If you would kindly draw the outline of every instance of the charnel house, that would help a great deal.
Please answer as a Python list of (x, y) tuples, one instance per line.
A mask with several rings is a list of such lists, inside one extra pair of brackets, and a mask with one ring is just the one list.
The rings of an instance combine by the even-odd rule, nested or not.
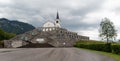
[(50, 46), (57, 47), (70, 47), (74, 45), (76, 41), (77, 42), (79, 40), (89, 40), (89, 37), (85, 36), (78, 35), (76, 32), (72, 32), (67, 30), (67, 29), (61, 27), (61, 20), (60, 20), (58, 12), (57, 11), (57, 15), (55, 20), (53, 21), (55, 22), (48, 21), (45, 23), (44, 23), (42, 27), (39, 27), (35, 29), (24, 33), (16, 36), (13, 38), (9, 40), (4, 40), (4, 46), (7, 48), (14, 48), (21, 47), (27, 45), (38, 44), (40, 44), (36, 46), (38, 47), (38, 46), (40, 47), (45, 44), (47, 44), (47, 45), (46, 47), (50, 45)]

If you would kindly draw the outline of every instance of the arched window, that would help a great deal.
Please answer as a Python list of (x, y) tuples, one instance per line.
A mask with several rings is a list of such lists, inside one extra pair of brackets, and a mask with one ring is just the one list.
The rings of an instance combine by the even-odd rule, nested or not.
[(45, 29), (42, 30), (45, 31)]
[(59, 32), (62, 33), (62, 31)]
[(54, 30), (55, 30), (55, 28), (51, 29)]
[(49, 27), (49, 31), (52, 31), (51, 27), (50, 29)]
[(48, 28), (45, 30), (48, 31)]

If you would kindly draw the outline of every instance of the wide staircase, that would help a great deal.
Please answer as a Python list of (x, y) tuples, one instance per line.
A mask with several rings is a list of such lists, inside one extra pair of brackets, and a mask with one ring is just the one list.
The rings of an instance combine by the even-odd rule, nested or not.
[[(28, 32), (27, 36), (28, 34), (31, 38), (27, 41), (25, 41), (29, 44), (25, 45), (24, 45), (18, 48), (37, 48), (44, 47), (42, 48), (47, 47), (55, 47), (56, 46), (55, 43), (56, 45), (56, 40), (52, 39), (51, 36), (53, 36), (57, 33), (54, 31), (50, 31), (52, 32), (39, 32), (35, 35), (34, 36), (29, 34)], [(30, 41), (36, 37), (42, 37), (48, 39), (44, 41), (48, 41), (45, 43), (32, 43), (34, 42)]]
[(28, 44), (17, 48), (43, 48), (47, 47), (47, 48), (51, 47), (55, 47), (47, 43), (42, 44), (38, 43), (30, 43)]

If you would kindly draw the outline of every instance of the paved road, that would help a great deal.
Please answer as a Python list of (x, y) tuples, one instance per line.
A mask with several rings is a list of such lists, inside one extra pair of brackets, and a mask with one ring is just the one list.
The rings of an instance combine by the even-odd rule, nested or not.
[(30, 48), (26, 49), (24, 48), (21, 48), (17, 49), (0, 49), (0, 61), (117, 61), (109, 57), (99, 54), (91, 52), (84, 50), (83, 50), (76, 48)]

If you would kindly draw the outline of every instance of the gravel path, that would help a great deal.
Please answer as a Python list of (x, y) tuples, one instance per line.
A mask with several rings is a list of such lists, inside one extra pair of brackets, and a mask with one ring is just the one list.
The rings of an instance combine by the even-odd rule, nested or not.
[(117, 61), (111, 58), (110, 57), (95, 53), (84, 50), (83, 50), (76, 48), (21, 48), (17, 49), (0, 49), (0, 61)]

